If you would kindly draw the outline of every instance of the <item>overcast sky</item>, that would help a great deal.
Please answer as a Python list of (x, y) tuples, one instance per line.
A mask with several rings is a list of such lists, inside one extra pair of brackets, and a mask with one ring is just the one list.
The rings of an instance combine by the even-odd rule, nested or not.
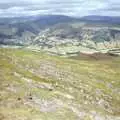
[(62, 15), (66, 15), (78, 17), (90, 15), (96, 15), (113, 16), (120, 16), (120, 0), (0, 0), (0, 17), (8, 17), (21, 16), (38, 15), (52, 15), (57, 14)]

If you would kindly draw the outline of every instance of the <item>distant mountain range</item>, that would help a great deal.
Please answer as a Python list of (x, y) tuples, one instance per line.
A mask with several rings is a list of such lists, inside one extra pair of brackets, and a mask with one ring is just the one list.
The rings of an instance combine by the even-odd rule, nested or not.
[(120, 24), (120, 17), (116, 17), (104, 16), (100, 16), (90, 15), (92, 16), (87, 16), (80, 18), (81, 20), (86, 21), (93, 22), (91, 21), (95, 22), (99, 22), (102, 23), (100, 22), (107, 23), (114, 24), (112, 23), (116, 24)]
[[(120, 23), (120, 17), (118, 16), (119, 17), (111, 16), (100, 16), (94, 15), (86, 16), (78, 18), (68, 16), (60, 15), (41, 15), (37, 16), (33, 16), (17, 17), (13, 17), (9, 18), (11, 17), (0, 18), (0, 24), (10, 24), (21, 23), (29, 21), (40, 21), (46, 23), (46, 22), (51, 23), (55, 23), (53, 24), (60, 22), (65, 22), (73, 20), (74, 22), (74, 20), (79, 21), (91, 21), (102, 22), (117, 23), (117, 24)], [(49, 18), (49, 22), (47, 21)]]
[[(62, 50), (61, 45), (65, 47), (66, 48), (71, 45), (73, 46), (71, 47), (75, 47), (75, 51), (80, 51), (81, 47), (90, 48), (98, 51), (97, 47), (98, 48), (104, 49), (120, 47), (120, 17), (97, 16), (87, 16), (80, 18), (75, 18), (67, 16), (57, 15), (48, 15), (44, 16), (30, 16), (26, 17), (6, 18), (1, 18), (0, 21), (0, 44), (7, 45), (32, 46), (36, 46), (43, 49), (55, 49), (51, 51), (56, 51), (56, 47), (60, 48)], [(68, 50), (63, 50), (67, 52), (69, 52), (69, 50)], [(74, 48), (69, 48), (72, 49)]]
[(51, 16), (33, 16), (25, 17), (9, 18), (1, 18), (0, 21), (0, 43), (3, 44), (16, 44), (14, 45), (18, 44), (20, 45), (29, 44), (32, 39), (40, 32), (44, 29), (49, 27), (58, 23), (67, 22), (75, 21), (73, 20), (75, 19), (70, 17), (64, 16), (59, 16), (53, 15)]

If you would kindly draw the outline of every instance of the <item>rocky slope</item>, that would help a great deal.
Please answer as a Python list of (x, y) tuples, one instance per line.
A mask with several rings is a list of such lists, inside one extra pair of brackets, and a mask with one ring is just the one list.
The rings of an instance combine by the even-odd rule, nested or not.
[(36, 35), (37, 37), (38, 33), (46, 28), (51, 27), (49, 26), (54, 25), (61, 22), (68, 22), (76, 19), (68, 17), (67, 16), (53, 15), (49, 16), (49, 15), (47, 16), (32, 16), (26, 17), (10, 18), (0, 18), (0, 44), (9, 45), (21, 45), (25, 46), (26, 45), (30, 45), (32, 41), (35, 37)]
[(63, 24), (65, 23), (55, 25), (41, 32), (40, 33), (33, 41), (33, 45), (40, 46), (41, 48), (54, 53), (58, 53), (63, 54), (81, 52), (100, 52), (106, 50), (110, 50), (115, 48), (119, 49), (120, 47), (120, 28), (118, 27), (106, 25), (98, 24), (90, 24), (83, 22), (72, 22)]
[[(61, 120), (119, 120), (120, 118), (120, 63), (119, 65), (120, 58), (116, 57), (108, 56), (103, 60), (104, 56), (99, 55), (95, 55), (89, 58), (84, 56), (80, 57), (75, 60), (73, 60), (77, 58), (67, 59), (69, 58), (62, 58), (58, 56), (51, 56), (47, 54), (40, 52), (35, 52), (23, 49), (6, 49), (0, 48), (0, 120)], [(97, 60), (93, 58), (96, 56), (97, 58), (98, 56), (102, 59)]]

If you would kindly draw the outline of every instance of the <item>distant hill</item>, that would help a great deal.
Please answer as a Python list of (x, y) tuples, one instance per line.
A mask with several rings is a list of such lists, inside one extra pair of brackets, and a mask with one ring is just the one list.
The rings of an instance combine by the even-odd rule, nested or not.
[(120, 24), (120, 17), (116, 17), (106, 16), (102, 16), (90, 15), (92, 16), (87, 16), (80, 18), (82, 21), (94, 22), (105, 23), (116, 24)]
[(43, 49), (44, 50), (51, 51), (49, 52), (60, 54), (75, 54), (79, 52), (91, 53), (105, 51), (103, 50), (107, 51), (115, 48), (120, 48), (120, 27), (106, 25), (100, 24), (94, 24), (83, 22), (71, 22), (67, 23), (63, 23), (55, 25), (39, 33), (39, 35), (32, 41), (33, 46), (37, 46)]
[(33, 16), (25, 17), (9, 18), (1, 18), (0, 21), (0, 43), (3, 44), (11, 44), (18, 45), (22, 44), (20, 45), (30, 44), (33, 39), (38, 33), (44, 29), (49, 27), (58, 23), (65, 22), (70, 22), (74, 20), (75, 19), (70, 17), (57, 15), (52, 15), (50, 16)]
[(30, 16), (26, 17), (8, 18), (1, 18), (0, 21), (0, 44), (9, 45), (29, 46), (33, 46), (33, 47), (37, 46), (40, 49), (62, 54), (81, 52), (81, 50), (87, 52), (85, 51), (94, 52), (109, 49), (119, 48), (120, 46), (120, 17), (97, 16), (87, 16), (80, 18), (74, 18), (66, 16), (58, 15), (47, 15), (45, 16)]

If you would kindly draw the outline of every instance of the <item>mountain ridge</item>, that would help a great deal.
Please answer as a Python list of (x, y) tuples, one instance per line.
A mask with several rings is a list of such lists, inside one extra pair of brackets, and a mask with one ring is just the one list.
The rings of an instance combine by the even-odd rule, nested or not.
[[(5, 19), (4, 24), (2, 22), (0, 25), (0, 44), (9, 45), (34, 46), (34, 48), (36, 48), (35, 46), (39, 47), (40, 49), (46, 47), (51, 48), (51, 47), (55, 48), (55, 52), (56, 50), (56, 44), (62, 45), (68, 41), (67, 43), (73, 44), (77, 44), (76, 45), (69, 48), (74, 49), (85, 49), (95, 51), (97, 47), (105, 48), (107, 49), (105, 44), (109, 45), (110, 47), (112, 42), (113, 47), (111, 47), (111, 49), (116, 48), (116, 44), (118, 44), (118, 48), (119, 47), (120, 31), (119, 22), (120, 18), (118, 17), (98, 16), (87, 16), (80, 18), (75, 18), (67, 16), (59, 15), (47, 15), (45, 16), (38, 16), (30, 17), (32, 16), (20, 18), (9, 18)], [(96, 42), (104, 44), (104, 45), (99, 44), (101, 45), (96, 46)], [(78, 46), (83, 43), (82, 48)], [(54, 40), (51, 40), (50, 36), (52, 36)], [(74, 52), (78, 52), (78, 50), (73, 50)], [(49, 37), (46, 32), (50, 32), (49, 33)], [(54, 45), (50, 43), (54, 41)], [(67, 51), (65, 50), (65, 52), (70, 52), (69, 50)], [(49, 40), (44, 40), (47, 38)], [(66, 49), (70, 49), (66, 47), (65, 49)], [(64, 49), (62, 48), (60, 47), (60, 49)], [(63, 44), (61, 42), (62, 40)], [(49, 51), (49, 50), (50, 49), (46, 50)], [(80, 42), (83, 41), (82, 43)], [(117, 42), (116, 41), (117, 38)]]

